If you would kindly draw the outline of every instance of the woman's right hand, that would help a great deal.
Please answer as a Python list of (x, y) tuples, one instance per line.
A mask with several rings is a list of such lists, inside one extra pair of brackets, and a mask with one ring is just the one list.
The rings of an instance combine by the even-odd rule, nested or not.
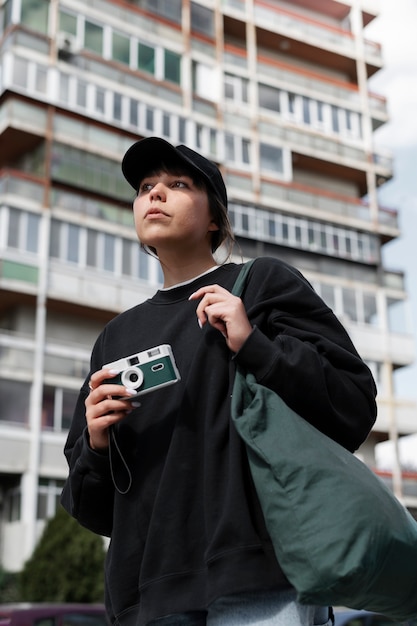
[[(127, 398), (129, 395), (135, 395), (136, 391), (130, 390), (116, 383), (114, 384), (108, 383), (108, 379), (112, 378), (118, 373), (113, 370), (103, 369), (94, 373), (91, 377), (89, 383), (90, 392), (85, 401), (87, 426), (89, 434), (90, 446), (93, 450), (105, 450), (109, 447), (108, 430), (111, 425), (117, 423), (123, 419), (126, 415), (132, 411), (132, 406), (131, 401)], [(121, 400), (120, 396), (126, 396)], [(119, 396), (119, 400), (114, 398)]]

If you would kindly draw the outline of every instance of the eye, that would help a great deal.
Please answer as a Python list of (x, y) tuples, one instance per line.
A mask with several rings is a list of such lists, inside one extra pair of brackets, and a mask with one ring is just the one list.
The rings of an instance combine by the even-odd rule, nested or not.
[(173, 184), (171, 185), (175, 188), (187, 188), (188, 186), (187, 182), (183, 180), (175, 180)]
[(152, 188), (153, 187), (153, 183), (148, 182), (144, 181), (146, 182), (142, 182), (139, 188), (138, 193), (145, 193), (149, 192)]

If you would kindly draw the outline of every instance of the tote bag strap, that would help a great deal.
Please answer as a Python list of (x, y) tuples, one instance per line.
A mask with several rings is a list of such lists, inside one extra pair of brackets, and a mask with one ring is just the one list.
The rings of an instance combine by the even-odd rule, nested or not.
[(242, 294), (246, 283), (247, 276), (255, 260), (254, 258), (243, 265), (237, 278), (232, 289), (231, 293), (239, 298)]

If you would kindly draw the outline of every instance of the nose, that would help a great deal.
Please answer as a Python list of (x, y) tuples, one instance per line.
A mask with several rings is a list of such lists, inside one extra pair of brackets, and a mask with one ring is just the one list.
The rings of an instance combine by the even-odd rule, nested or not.
[(153, 187), (150, 192), (149, 196), (151, 200), (156, 200), (165, 201), (166, 199), (166, 195), (165, 188), (162, 182), (158, 181)]

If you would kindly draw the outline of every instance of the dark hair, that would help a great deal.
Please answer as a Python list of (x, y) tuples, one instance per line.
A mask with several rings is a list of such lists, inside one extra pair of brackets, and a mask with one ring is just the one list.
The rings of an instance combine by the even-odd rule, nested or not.
[[(211, 250), (213, 254), (222, 244), (226, 245), (227, 254), (226, 261), (231, 255), (236, 242), (229, 219), (227, 209), (218, 196), (205, 181), (203, 177), (196, 174), (194, 169), (176, 161), (166, 161), (160, 162), (156, 168), (152, 168), (142, 177), (154, 176), (161, 172), (165, 172), (177, 175), (185, 175), (192, 179), (193, 183), (198, 189), (205, 190), (207, 194), (209, 205), (209, 210), (213, 220), (220, 230), (212, 232), (211, 239)], [(156, 249), (149, 247), (149, 250), (156, 256)], [(138, 187), (138, 192), (141, 182), (139, 180)], [(148, 251), (148, 247), (143, 246), (146, 251)]]

